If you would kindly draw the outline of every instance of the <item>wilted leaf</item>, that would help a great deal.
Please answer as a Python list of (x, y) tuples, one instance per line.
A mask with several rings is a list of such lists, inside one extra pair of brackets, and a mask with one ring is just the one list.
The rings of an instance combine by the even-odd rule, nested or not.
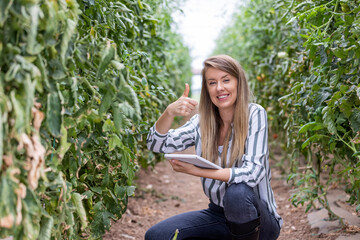
[(88, 227), (88, 223), (85, 209), (83, 205), (81, 195), (78, 193), (75, 192), (71, 194), (71, 199), (76, 209), (76, 211), (80, 219), (81, 225), (83, 230)]
[(356, 144), (360, 144), (360, 132), (357, 132), (356, 136), (351, 140)]
[(43, 145), (41, 143), (38, 135), (35, 135), (30, 138), (24, 132), (21, 136), (21, 141), (25, 148), (26, 149), (27, 163), (26, 169), (28, 170), (28, 183), (30, 188), (32, 189), (36, 189), (38, 185), (38, 181), (43, 170), (44, 161), (45, 153), (45, 149)]

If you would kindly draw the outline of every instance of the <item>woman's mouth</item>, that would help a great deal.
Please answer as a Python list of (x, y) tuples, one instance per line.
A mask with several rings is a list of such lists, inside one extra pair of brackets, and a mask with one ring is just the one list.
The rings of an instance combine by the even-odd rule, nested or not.
[(217, 96), (217, 97), (219, 100), (223, 100), (227, 98), (229, 95), (230, 94), (225, 94), (221, 95)]

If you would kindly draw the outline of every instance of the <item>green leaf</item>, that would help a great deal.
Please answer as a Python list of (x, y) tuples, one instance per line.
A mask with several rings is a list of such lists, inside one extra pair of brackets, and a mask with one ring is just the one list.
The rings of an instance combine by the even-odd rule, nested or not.
[(36, 4), (35, 6), (35, 4), (28, 8), (29, 13), (31, 17), (31, 22), (27, 40), (28, 40), (27, 47), (27, 52), (30, 54), (36, 55), (37, 54), (42, 50), (42, 46), (39, 44), (38, 44), (36, 40), (37, 34), (38, 25), (39, 15), (42, 14), (41, 10), (39, 5)]
[(314, 107), (317, 108), (321, 106), (323, 102), (329, 98), (332, 94), (331, 94), (329, 89), (327, 88), (322, 88), (320, 91), (319, 90), (315, 96), (314, 103)]
[(103, 190), (102, 192), (103, 189), (100, 187), (92, 187), (91, 190), (99, 194), (102, 194)]
[(358, 151), (356, 152), (351, 156), (353, 157), (360, 156), (360, 151)]
[(50, 240), (51, 238), (51, 233), (54, 223), (54, 219), (50, 216), (43, 216), (41, 222), (41, 226), (39, 235), (39, 239), (44, 240)]
[(104, 131), (102, 132), (115, 132), (116, 130), (113, 120), (112, 122), (111, 119), (107, 119), (104, 123), (103, 126), (102, 130)]
[(109, 151), (111, 151), (115, 149), (116, 147), (120, 147), (121, 149), (122, 144), (120, 138), (116, 135), (112, 135), (109, 141)]
[(71, 143), (68, 143), (67, 140), (67, 132), (66, 128), (62, 125), (61, 126), (61, 134), (60, 145), (58, 149), (60, 158), (61, 159), (63, 158), (66, 152), (67, 152), (71, 145)]
[(46, 122), (48, 129), (53, 136), (57, 138), (57, 137), (61, 137), (60, 136), (62, 121), (61, 108), (61, 104), (59, 96), (57, 92), (58, 91), (52, 91), (48, 94), (47, 103)]
[(3, 157), (3, 146), (4, 148), (3, 142), (4, 138), (3, 140), (3, 126), (2, 111), (1, 111), (2, 109), (0, 108), (0, 169), (2, 169)]
[(350, 117), (349, 120), (351, 127), (355, 133), (360, 132), (360, 110), (358, 109), (353, 109), (353, 112)]
[(19, 134), (20, 133), (23, 132), (25, 127), (25, 115), (24, 110), (20, 103), (17, 99), (15, 95), (15, 89), (13, 92), (12, 90), (10, 94), (11, 100), (11, 101), (15, 114), (16, 118), (15, 123), (15, 128)]
[(311, 142), (320, 140), (320, 139), (328, 137), (325, 135), (316, 134), (310, 137), (305, 141), (304, 142), (301, 147), (303, 149), (311, 143)]
[(323, 128), (323, 125), (321, 123), (315, 122), (310, 122), (306, 124), (299, 129), (299, 134), (303, 133), (309, 130), (314, 130), (314, 129), (318, 130)]
[(125, 68), (124, 64), (121, 63), (115, 60), (111, 60), (111, 64), (115, 69), (120, 70), (124, 69)]
[(101, 101), (100, 107), (99, 110), (99, 114), (100, 116), (107, 112), (111, 105), (113, 101), (113, 98), (114, 94), (111, 88), (109, 88), (103, 97)]
[(125, 102), (118, 104), (119, 109), (123, 112), (124, 115), (131, 119), (132, 119), (136, 120), (134, 118), (135, 114), (135, 110), (126, 100)]
[(97, 75), (98, 78), (103, 74), (106, 69), (106, 68), (109, 64), (114, 58), (115, 54), (115, 50), (111, 44), (110, 45), (110, 41), (108, 41), (106, 46), (104, 50), (101, 54), (101, 60), (98, 68)]
[(120, 186), (116, 183), (114, 188), (114, 192), (116, 196), (116, 197), (121, 199), (125, 197), (125, 195), (126, 191), (124, 186)]
[(297, 16), (295, 16), (291, 18), (286, 24), (287, 25), (291, 24), (293, 22), (297, 19)]
[(127, 196), (132, 196), (134, 194), (136, 187), (134, 186), (128, 186), (126, 190), (127, 192)]
[(66, 64), (66, 54), (68, 50), (68, 46), (71, 39), (75, 32), (77, 23), (74, 21), (68, 18), (66, 21), (66, 27), (62, 37), (62, 39), (60, 47), (60, 54), (61, 62), (64, 68), (65, 68)]
[(119, 133), (122, 128), (123, 124), (122, 123), (123, 119), (123, 115), (118, 105), (119, 104), (113, 104), (112, 107), (113, 117), (114, 121), (115, 131), (117, 131)]
[(94, 209), (95, 213), (94, 215), (94, 219), (91, 224), (91, 227), (93, 231), (92, 233), (92, 237), (97, 238), (98, 238), (102, 237), (105, 232), (105, 230), (109, 230), (110, 228), (110, 218), (114, 218), (115, 216), (111, 213), (109, 211), (105, 210), (102, 202), (100, 200), (99, 202), (95, 204)]
[(141, 0), (137, 0), (139, 8), (142, 9), (144, 8), (141, 2)]
[(347, 100), (343, 100), (342, 102), (341, 100), (340, 108), (341, 112), (343, 112), (346, 117), (349, 118), (352, 113), (352, 111), (353, 103)]
[(132, 87), (126, 84), (124, 87), (124, 91), (125, 90), (127, 94), (128, 92), (127, 96), (128, 96), (130, 101), (134, 107), (135, 111), (137, 112), (135, 113), (139, 115), (141, 114), (141, 110), (139, 102), (137, 95)]
[(109, 187), (108, 186), (110, 182), (110, 176), (108, 172), (108, 171), (107, 169), (104, 175), (104, 178), (102, 179), (101, 186), (105, 187)]
[(0, 27), (3, 27), (4, 24), (7, 19), (9, 11), (9, 10), (11, 7), (14, 1), (15, 0), (2, 0), (0, 4)]
[(332, 50), (335, 56), (339, 58), (344, 59), (347, 57), (347, 54), (343, 49), (339, 48), (332, 48)]
[(328, 107), (324, 107), (322, 111), (324, 124), (327, 128), (328, 130), (331, 134), (335, 134), (337, 132), (335, 123), (334, 121), (335, 117), (332, 109)]

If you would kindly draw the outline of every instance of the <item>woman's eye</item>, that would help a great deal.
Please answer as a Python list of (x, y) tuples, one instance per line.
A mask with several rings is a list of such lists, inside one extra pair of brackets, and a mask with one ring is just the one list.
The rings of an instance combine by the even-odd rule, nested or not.
[(224, 82), (229, 82), (231, 80), (229, 79), (225, 79)]
[(209, 82), (209, 85), (213, 85), (217, 83), (215, 82)]

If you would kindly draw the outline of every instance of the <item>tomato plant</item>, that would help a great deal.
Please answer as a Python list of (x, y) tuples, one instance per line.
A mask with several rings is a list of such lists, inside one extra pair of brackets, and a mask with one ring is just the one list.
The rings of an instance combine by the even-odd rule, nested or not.
[(335, 185), (350, 194), (349, 202), (357, 205), (357, 210), (360, 210), (360, 120), (359, 116), (360, 104), (359, 45), (360, 9), (358, 1), (337, 0), (327, 1), (300, 1), (294, 0), (282, 1), (272, 0), (262, 1), (252, 0), (247, 6), (234, 15), (232, 24), (220, 35), (215, 53), (228, 53), (233, 55), (243, 64), (248, 75), (256, 101), (263, 105), (268, 111), (271, 130), (277, 137), (273, 140), (281, 144), (286, 154), (282, 161), (290, 170), (289, 181), (295, 184), (297, 191), (292, 198), (293, 204), (307, 204), (308, 211), (317, 200), (329, 211), (330, 217), (336, 217), (328, 206), (326, 194)]
[(41, 1), (5, 0), (0, 3), (0, 190), (0, 237), (12, 236), (16, 239), (77, 239), (84, 238), (99, 239), (109, 227), (111, 219), (118, 220), (126, 210), (128, 198), (134, 193), (133, 178), (140, 165), (145, 166), (154, 164), (154, 155), (145, 151), (147, 129), (158, 118), (160, 111), (182, 91), (179, 87), (191, 76), (189, 50), (183, 45), (180, 37), (171, 30), (171, 14), (176, 8), (176, 1), (147, 0), (123, 0), (119, 1), (105, 0), (67, 0)]

